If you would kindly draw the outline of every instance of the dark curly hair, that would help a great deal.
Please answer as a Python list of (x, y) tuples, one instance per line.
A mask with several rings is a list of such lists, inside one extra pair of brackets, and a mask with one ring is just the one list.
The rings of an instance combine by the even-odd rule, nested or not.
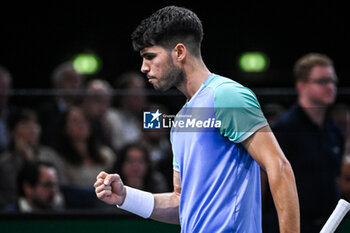
[[(83, 164), (83, 158), (75, 147), (71, 138), (66, 132), (67, 124), (70, 113), (74, 110), (78, 110), (84, 114), (80, 107), (72, 106), (65, 112), (61, 115), (59, 120), (56, 126), (55, 142), (53, 145), (53, 147), (59, 154), (61, 156), (73, 165), (78, 166)], [(88, 150), (90, 158), (92, 161), (98, 164), (103, 164), (106, 162), (101, 153), (100, 149), (99, 149), (101, 145), (92, 131), (87, 140)]]
[(170, 51), (177, 43), (183, 43), (194, 56), (200, 56), (200, 47), (203, 36), (203, 28), (200, 20), (195, 13), (185, 8), (173, 6), (167, 6), (153, 13), (150, 17), (143, 20), (131, 35), (133, 47), (135, 51), (140, 51), (144, 48), (157, 45), (162, 47)]

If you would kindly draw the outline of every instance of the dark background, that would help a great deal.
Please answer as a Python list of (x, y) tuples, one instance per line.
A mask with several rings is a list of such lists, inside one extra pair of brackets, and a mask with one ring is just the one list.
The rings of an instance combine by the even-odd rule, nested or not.
[[(149, 1), (140, 3), (132, 1), (55, 2), (23, 3), (22, 2), (0, 3), (0, 65), (7, 67), (14, 76), (14, 88), (21, 89), (25, 88), (32, 89), (51, 88), (50, 78), (52, 70), (60, 63), (71, 58), (75, 54), (91, 50), (99, 55), (103, 63), (102, 69), (94, 77), (103, 78), (113, 83), (118, 75), (129, 70), (139, 70), (142, 61), (137, 53), (133, 52), (130, 41), (130, 34), (141, 20), (161, 7), (168, 5), (186, 6), (196, 12), (203, 23), (205, 36), (202, 46), (202, 56), (208, 67), (213, 72), (227, 76), (252, 88), (263, 87), (294, 87), (291, 71), (296, 59), (308, 52), (318, 52), (327, 54), (334, 60), (341, 87), (350, 86), (348, 65), (349, 27), (349, 14), (344, 6), (336, 1), (310, 1), (306, 2), (284, 1), (280, 3), (263, 3), (259, 1), (231, 2), (221, 3), (217, 1), (210, 1), (205, 3), (188, 1), (164, 2)], [(237, 64), (238, 57), (243, 51), (264, 51), (270, 58), (270, 68), (260, 75), (247, 75), (239, 71)]]

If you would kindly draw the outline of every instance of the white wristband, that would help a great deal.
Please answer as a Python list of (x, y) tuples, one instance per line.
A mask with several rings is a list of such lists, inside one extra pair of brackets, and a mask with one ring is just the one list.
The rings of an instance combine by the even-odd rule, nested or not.
[(152, 193), (139, 190), (131, 187), (125, 186), (126, 188), (126, 196), (124, 201), (122, 205), (117, 205), (118, 208), (122, 209), (145, 218), (149, 218), (151, 215), (153, 211), (154, 207), (154, 197)]

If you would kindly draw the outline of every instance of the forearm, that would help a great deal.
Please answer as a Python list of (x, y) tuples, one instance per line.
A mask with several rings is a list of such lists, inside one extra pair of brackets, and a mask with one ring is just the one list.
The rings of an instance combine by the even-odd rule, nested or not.
[(179, 208), (180, 194), (176, 193), (177, 192), (174, 192), (170, 193), (154, 194), (155, 202), (155, 204), (154, 209), (150, 218), (159, 221), (167, 223), (175, 224), (179, 224), (180, 223), (179, 218)]
[(291, 167), (288, 161), (279, 161), (280, 163), (274, 167), (274, 169), (267, 171), (268, 175), (268, 179), (270, 186), (271, 191), (274, 201), (278, 216), (280, 228), (280, 232), (283, 233), (291, 232), (295, 233), (300, 231), (300, 221), (299, 204), (297, 190), (296, 188), (294, 175)]

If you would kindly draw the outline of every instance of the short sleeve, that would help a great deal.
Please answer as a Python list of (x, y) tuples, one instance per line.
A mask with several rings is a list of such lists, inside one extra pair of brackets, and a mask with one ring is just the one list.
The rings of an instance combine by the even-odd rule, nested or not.
[(250, 89), (236, 83), (224, 83), (216, 88), (214, 94), (214, 103), (216, 120), (222, 121), (219, 130), (221, 135), (236, 143), (240, 143), (249, 137), (255, 132), (268, 124), (255, 95)]

